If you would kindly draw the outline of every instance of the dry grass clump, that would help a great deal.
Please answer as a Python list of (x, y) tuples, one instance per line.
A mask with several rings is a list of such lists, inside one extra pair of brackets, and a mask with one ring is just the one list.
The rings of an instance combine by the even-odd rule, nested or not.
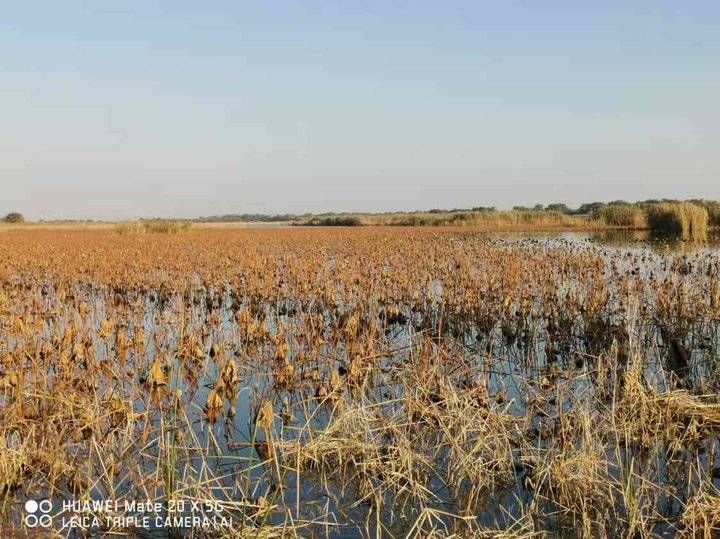
[(594, 213), (593, 217), (609, 227), (627, 228), (644, 228), (648, 225), (645, 213), (642, 208), (636, 206), (615, 204), (602, 207)]
[(439, 483), (447, 489), (464, 518), (473, 515), (482, 504), (485, 496), (510, 484), (513, 479), (513, 443), (520, 435), (520, 420), (501, 408), (495, 410), (476, 388), (459, 388), (452, 384), (442, 382), (437, 369), (427, 370), (427, 366), (414, 366), (401, 379), (414, 382), (400, 390), (401, 398), (374, 403), (358, 403), (351, 395), (357, 386), (342, 398), (337, 394), (343, 392), (342, 386), (335, 389), (335, 396), (329, 394), (326, 406), (332, 406), (331, 418), (319, 432), (304, 428), (300, 445), (294, 442), (280, 446), (280, 453), (298, 457), (298, 468), (318, 473), (322, 482), (340, 485), (344, 494), (350, 489), (358, 502), (369, 503), (379, 511), (388, 510), (399, 512), (406, 508), (432, 509), (440, 500), (435, 491)]
[(116, 231), (120, 234), (145, 234), (146, 230), (141, 221), (126, 221), (120, 223), (116, 225)]
[[(0, 438), (0, 501), (13, 492), (19, 489), (22, 485), (27, 469), (28, 453), (27, 448), (18, 443), (18, 435)], [(8, 441), (14, 439), (16, 443), (8, 447)]]
[[(390, 418), (383, 417), (374, 406), (344, 405), (335, 410), (333, 417), (326, 428), (312, 436), (302, 447), (299, 454), (301, 467), (317, 471), (324, 479), (354, 490), (354, 497), (357, 501), (377, 506), (382, 505), (385, 494), (391, 492), (422, 506), (427, 504), (434, 495), (425, 485), (433, 467), (433, 462), (427, 455), (423, 455), (412, 443), (405, 429)], [(292, 455), (295, 448), (291, 446), (282, 451)]]
[(672, 447), (681, 448), (703, 440), (709, 434), (720, 431), (720, 405), (714, 397), (703, 397), (690, 394), (682, 389), (660, 393), (648, 387), (642, 368), (642, 363), (636, 360), (622, 376), (622, 391), (615, 407), (616, 417), (619, 423), (618, 428), (627, 438), (647, 447), (652, 447), (659, 439), (666, 440)]
[(672, 235), (688, 239), (706, 239), (709, 220), (708, 211), (704, 207), (690, 203), (666, 203), (653, 205), (647, 208), (647, 222), (653, 232)]
[(611, 466), (605, 456), (602, 444), (584, 444), (579, 448), (550, 454), (543, 457), (542, 465), (536, 470), (534, 480), (542, 496), (552, 503), (552, 507), (569, 517), (573, 527), (582, 530), (584, 536), (593, 536), (599, 531), (605, 529), (607, 512), (613, 509), (617, 488), (610, 472)]
[(480, 525), (474, 517), (463, 517), (441, 510), (426, 508), (420, 513), (405, 537), (409, 539), (432, 538), (460, 538), (471, 537), (475, 539), (537, 539), (546, 537), (547, 533), (537, 530), (531, 514), (525, 513), (519, 518), (506, 528)]
[(680, 520), (680, 524), (679, 537), (710, 539), (720, 536), (720, 492), (715, 489), (705, 489), (698, 493), (686, 504)]

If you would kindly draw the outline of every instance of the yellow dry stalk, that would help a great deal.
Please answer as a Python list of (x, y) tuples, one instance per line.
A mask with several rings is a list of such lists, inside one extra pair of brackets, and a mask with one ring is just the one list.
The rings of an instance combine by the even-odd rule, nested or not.
[(150, 388), (156, 388), (167, 385), (167, 379), (165, 371), (163, 365), (162, 358), (157, 354), (151, 366), (147, 379), (147, 383)]
[(272, 429), (274, 417), (274, 414), (272, 402), (268, 400), (264, 400), (262, 404), (258, 413), (257, 420), (257, 425), (266, 431), (267, 434)]
[(136, 329), (132, 342), (133, 347), (139, 352), (143, 351), (145, 346), (145, 340), (144, 331), (141, 327)]
[(98, 331), (98, 335), (104, 339), (109, 338), (112, 334), (114, 330), (114, 324), (113, 320), (105, 318), (102, 322)]
[(688, 501), (682, 514), (680, 521), (681, 525), (678, 536), (682, 538), (705, 539), (713, 539), (720, 536), (720, 492), (716, 489), (708, 489), (700, 492)]
[(348, 338), (352, 338), (356, 336), (358, 331), (359, 323), (358, 317), (357, 313), (353, 313), (347, 317), (344, 324), (343, 331), (347, 339)]

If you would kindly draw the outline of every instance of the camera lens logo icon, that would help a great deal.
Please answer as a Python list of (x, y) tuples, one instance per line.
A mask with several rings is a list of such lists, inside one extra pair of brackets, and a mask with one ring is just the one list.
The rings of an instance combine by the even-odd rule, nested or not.
[(25, 524), (28, 528), (40, 527), (47, 528), (51, 526), (52, 522), (52, 518), (49, 514), (52, 509), (52, 504), (50, 500), (43, 500), (37, 501), (29, 498), (24, 505), (25, 512), (27, 513), (24, 520)]

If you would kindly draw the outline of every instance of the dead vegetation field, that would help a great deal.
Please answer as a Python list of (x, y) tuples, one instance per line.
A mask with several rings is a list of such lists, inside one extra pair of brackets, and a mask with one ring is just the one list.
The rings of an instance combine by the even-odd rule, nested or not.
[[(466, 230), (435, 228), (192, 228), (178, 232), (122, 233), (115, 229), (16, 229), (0, 234), (0, 528), (27, 534), (25, 500), (52, 501), (50, 534), (69, 536), (67, 500), (149, 501), (160, 504), (162, 518), (202, 513), (203, 525), (185, 526), (180, 519), (154, 526), (155, 533), (199, 537), (649, 537), (654, 536), (717, 537), (720, 532), (720, 253), (708, 247), (682, 253), (559, 240), (497, 240)], [(75, 528), (74, 534), (104, 533), (131, 536), (148, 532), (107, 520), (108, 508), (87, 509), (100, 523), (98, 529)]]

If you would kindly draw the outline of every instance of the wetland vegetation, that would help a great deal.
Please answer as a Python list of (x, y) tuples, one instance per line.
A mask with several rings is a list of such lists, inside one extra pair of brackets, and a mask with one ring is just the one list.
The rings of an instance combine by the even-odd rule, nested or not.
[[(52, 532), (64, 537), (61, 500), (148, 500), (165, 515), (196, 502), (216, 504), (225, 523), (220, 527), (158, 529), (158, 533), (202, 537), (648, 537), (653, 536), (716, 537), (720, 530), (720, 253), (714, 244), (612, 243), (586, 236), (490, 236), (469, 228), (335, 228), (219, 229), (193, 227), (180, 234), (119, 234), (117, 230), (6, 230), (0, 241), (0, 528), (22, 533), (25, 499), (54, 500)], [(117, 523), (93, 533), (142, 534)]]

